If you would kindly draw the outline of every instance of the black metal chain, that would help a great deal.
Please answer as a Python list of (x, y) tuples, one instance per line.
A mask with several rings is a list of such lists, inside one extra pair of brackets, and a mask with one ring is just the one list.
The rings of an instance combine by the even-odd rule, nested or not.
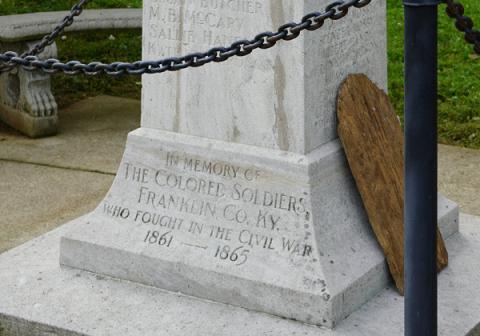
[(11, 51), (0, 54), (0, 72), (4, 71), (1, 66), (3, 65), (8, 72), (10, 67), (21, 66), (25, 69), (30, 71), (38, 69), (51, 74), (61, 72), (70, 75), (84, 74), (89, 75), (97, 75), (104, 74), (115, 76), (127, 74), (131, 75), (154, 74), (162, 73), (166, 71), (178, 71), (190, 67), (199, 67), (212, 62), (223, 62), (234, 56), (242, 57), (248, 55), (257, 49), (268, 49), (274, 47), (279, 40), (289, 41), (297, 38), (304, 30), (313, 31), (322, 27), (327, 19), (335, 21), (341, 19), (347, 15), (350, 8), (361, 8), (370, 4), (372, 0), (348, 0), (336, 1), (328, 5), (324, 12), (313, 12), (304, 16), (299, 23), (292, 22), (283, 25), (275, 32), (266, 32), (258, 34), (251, 40), (239, 40), (226, 47), (219, 47), (213, 48), (206, 52), (198, 53), (152, 61), (138, 61), (133, 63), (117, 62), (107, 64), (100, 62), (95, 62), (84, 64), (78, 61), (71, 61), (63, 63), (56, 59), (40, 60), (35, 53), (54, 41), (64, 28), (71, 24), (76, 16), (80, 15), (84, 6), (90, 0), (83, 0), (72, 9), (72, 13), (64, 19), (63, 23), (43, 39), (38, 48), (34, 47), (28, 55), (24, 56)]
[(469, 17), (464, 15), (464, 9), (463, 5), (459, 2), (452, 0), (442, 0), (447, 5), (446, 12), (449, 17), (455, 19), (455, 25), (458, 30), (464, 33), (465, 39), (470, 44), (474, 45), (474, 49), (475, 53), (480, 55), (480, 31), (474, 28), (474, 24), (473, 20)]
[(73, 24), (75, 18), (81, 15), (85, 7), (90, 0), (82, 0), (71, 8), (69, 15), (65, 16), (60, 24), (55, 27), (53, 31), (49, 34), (43, 37), (41, 41), (37, 44), (29, 51), (22, 54), (22, 57), (37, 55), (44, 51), (46, 47), (54, 43), (57, 38), (65, 29)]
[[(19, 58), (24, 58), (28, 56), (34, 56), (38, 55), (43, 52), (46, 47), (54, 43), (58, 36), (68, 27), (72, 25), (76, 17), (81, 15), (85, 7), (91, 0), (80, 0), (77, 4), (72, 7), (68, 15), (64, 17), (62, 21), (54, 28), (52, 32), (46, 35), (36, 44), (29, 50), (23, 53)], [(5, 64), (0, 67), (0, 72), (8, 71), (17, 65), (11, 64)]]

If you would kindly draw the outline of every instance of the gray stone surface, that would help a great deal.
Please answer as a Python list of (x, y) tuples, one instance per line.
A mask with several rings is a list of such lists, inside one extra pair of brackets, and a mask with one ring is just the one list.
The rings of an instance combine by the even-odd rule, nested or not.
[[(319, 325), (332, 327), (384, 288), (389, 280), (384, 258), (371, 231), (339, 142), (331, 142), (306, 156), (297, 154), (142, 128), (130, 133), (123, 160), (112, 189), (96, 210), (62, 239), (61, 264), (171, 290)], [(458, 206), (442, 198), (440, 206), (439, 223), (446, 237), (458, 230)], [(224, 253), (234, 251), (239, 255)]]
[[(403, 298), (392, 288), (386, 289), (337, 326), (333, 331), (231, 306), (197, 299), (126, 281), (121, 281), (77, 270), (58, 266), (60, 236), (78, 225), (78, 220), (5, 253), (0, 256), (0, 324), (6, 336), (44, 335), (137, 336), (156, 335), (181, 336), (188, 335), (237, 336), (282, 335), (327, 336), (403, 336)], [(460, 232), (446, 241), (450, 257), (450, 266), (439, 275), (439, 336), (473, 335), (480, 320), (480, 272), (478, 266), (480, 255), (480, 218), (462, 214)]]
[[(57, 104), (51, 92), (51, 80), (50, 75), (38, 70), (32, 71), (27, 71), (21, 67), (9, 72), (0, 73), (0, 119), (12, 127), (33, 138), (52, 135), (57, 132), (58, 114)], [(2, 42), (0, 37), (0, 51), (14, 51), (20, 54), (32, 48), (37, 41), (27, 41), (11, 43)], [(45, 48), (46, 49), (38, 56), (42, 59), (57, 58), (57, 49), (55, 43)]]
[[(35, 39), (51, 32), (62, 20), (69, 13), (64, 11), (48, 12), (3, 16), (1, 17), (0, 26), (0, 41), (7, 42), (11, 42)], [(82, 15), (76, 18), (74, 24), (66, 29), (67, 32), (72, 31), (82, 31), (87, 30), (110, 29), (142, 28), (142, 9), (102, 9), (100, 10), (85, 10)]]
[[(297, 40), (289, 42), (279, 42), (275, 49), (255, 51), (247, 57), (231, 59), (227, 62), (174, 73), (166, 73), (156, 76), (143, 76), (143, 103), (142, 126), (231, 142), (247, 144), (305, 154), (325, 143), (336, 138), (336, 123), (335, 102), (339, 85), (348, 74), (360, 72), (366, 74), (383, 89), (387, 89), (386, 32), (386, 0), (375, 0), (365, 9), (350, 9), (347, 19), (334, 22), (327, 21), (322, 29), (315, 32), (302, 34)], [(143, 59), (150, 59), (175, 56), (209, 49), (214, 46), (228, 45), (238, 39), (252, 38), (259, 32), (273, 30), (286, 22), (297, 21), (307, 13), (324, 9), (330, 0), (265, 0), (224, 2), (225, 6), (214, 6), (218, 1), (166, 1), (144, 0), (144, 18)]]

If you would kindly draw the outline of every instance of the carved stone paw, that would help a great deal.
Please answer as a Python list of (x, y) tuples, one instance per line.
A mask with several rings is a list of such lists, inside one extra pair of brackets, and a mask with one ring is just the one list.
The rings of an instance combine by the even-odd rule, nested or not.
[[(2, 82), (0, 95), (2, 103), (29, 115), (33, 117), (50, 117), (57, 115), (57, 104), (51, 92), (50, 75), (39, 70), (31, 71), (24, 70), (23, 68), (19, 68), (14, 71), (7, 74), (2, 75)], [(16, 51), (20, 54), (23, 52), (32, 48), (35, 42), (26, 42), (3, 46), (5, 48)], [(42, 59), (46, 59), (56, 57), (57, 53), (57, 49), (55, 44), (47, 47), (39, 56)]]
[[(0, 117), (8, 124), (23, 133), (31, 137), (40, 137), (55, 134), (57, 130), (57, 104), (51, 92), (50, 75), (38, 70), (32, 71), (28, 71), (20, 67), (8, 73), (0, 74)], [(3, 43), (0, 42), (0, 50), (11, 50), (20, 54), (32, 48), (34, 42), (27, 42)], [(57, 54), (55, 43), (45, 49), (45, 51), (38, 56), (42, 59), (55, 58)]]
[(50, 76), (39, 71), (30, 72), (22, 69), (19, 70), (20, 84), (20, 95), (18, 103), (18, 108), (26, 112), (35, 117), (48, 117), (56, 115), (57, 111), (57, 104), (51, 92), (50, 81)]

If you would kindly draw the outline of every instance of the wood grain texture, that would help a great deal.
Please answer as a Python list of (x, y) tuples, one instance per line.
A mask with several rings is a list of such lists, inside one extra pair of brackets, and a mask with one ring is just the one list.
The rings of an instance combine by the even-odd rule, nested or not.
[[(349, 164), (368, 215), (371, 224), (386, 257), (391, 274), (399, 291), (403, 296), (404, 290), (404, 231), (403, 227), (404, 219), (404, 141), (402, 129), (396, 114), (386, 94), (372, 83), (366, 75), (349, 75), (340, 88), (338, 98), (338, 132), (344, 147)], [(440, 272), (448, 265), (448, 254), (442, 236), (438, 230), (437, 249), (437, 267)]]

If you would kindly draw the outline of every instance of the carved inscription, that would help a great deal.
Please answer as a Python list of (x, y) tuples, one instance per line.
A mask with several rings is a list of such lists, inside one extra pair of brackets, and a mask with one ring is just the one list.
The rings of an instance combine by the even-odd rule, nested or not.
[(262, 13), (264, 9), (263, 1), (249, 0), (159, 0), (151, 2), (150, 6), (146, 6), (144, 10), (144, 16), (148, 21), (148, 31), (143, 50), (149, 55), (162, 56), (162, 57), (175, 55), (183, 48), (190, 46), (220, 46), (229, 44), (236, 40), (244, 38), (241, 33), (245, 23), (245, 19), (249, 17), (254, 18), (256, 14)]
[[(328, 29), (321, 29), (315, 33), (315, 40), (318, 41), (318, 46), (328, 46), (328, 48), (323, 48), (317, 52), (321, 55), (322, 69), (325, 74), (324, 81), (323, 100), (329, 103), (325, 106), (335, 106), (335, 101), (339, 84), (339, 79), (343, 80), (348, 74), (360, 72), (368, 73), (371, 78), (377, 78), (378, 68), (382, 59), (378, 49), (384, 50), (381, 41), (378, 37), (383, 35), (385, 27), (378, 22), (383, 22), (381, 11), (370, 11), (355, 11), (349, 14), (349, 20), (342, 20), (331, 23)], [(327, 113), (320, 113), (314, 123), (317, 128), (327, 128), (337, 124), (337, 120), (335, 109), (333, 109)], [(380, 85), (386, 85), (386, 83), (377, 83)]]
[[(293, 262), (300, 260), (315, 261), (315, 254), (311, 226), (308, 193), (298, 189), (295, 184), (285, 187), (281, 180), (256, 167), (244, 167), (224, 162), (204, 160), (184, 153), (174, 152), (163, 152), (159, 167), (147, 167), (129, 161), (124, 162), (119, 174), (130, 186), (131, 193), (126, 196), (125, 204), (137, 204), (129, 207), (119, 204), (111, 204), (108, 200), (103, 203), (103, 214), (145, 228), (137, 239), (149, 248), (168, 249), (187, 248), (194, 249), (215, 261), (239, 267), (247, 265), (251, 257), (257, 254), (257, 258), (264, 260), (265, 255), (284, 258)], [(264, 185), (273, 185), (270, 189)]]

